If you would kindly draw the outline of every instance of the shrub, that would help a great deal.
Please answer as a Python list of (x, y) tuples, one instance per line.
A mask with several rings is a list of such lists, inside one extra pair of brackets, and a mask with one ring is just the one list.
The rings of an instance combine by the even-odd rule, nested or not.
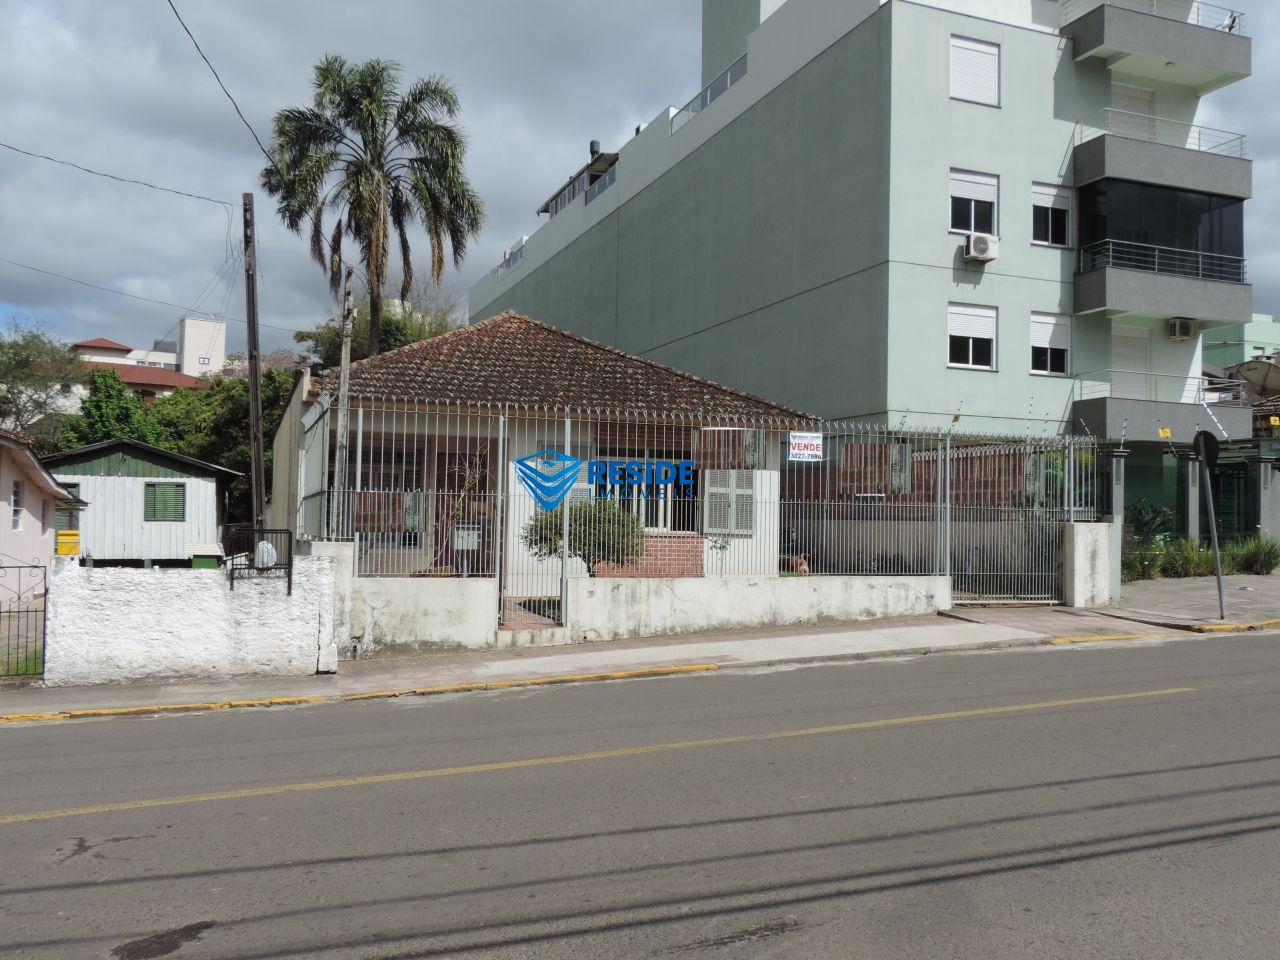
[(1155, 506), (1143, 499), (1125, 507), (1125, 523), (1132, 527), (1135, 539), (1140, 542), (1162, 541), (1168, 538), (1173, 532), (1174, 515), (1170, 509)]
[(1236, 573), (1254, 575), (1269, 575), (1280, 566), (1280, 542), (1263, 537), (1253, 537), (1228, 543), (1223, 550), (1223, 563), (1224, 573)]
[(1172, 578), (1211, 576), (1215, 572), (1213, 554), (1210, 548), (1187, 539), (1182, 539), (1165, 545), (1160, 566), (1162, 576)]
[[(623, 565), (639, 560), (644, 554), (644, 527), (639, 517), (616, 499), (576, 500), (569, 504), (568, 525), (568, 554), (584, 561), (590, 576), (595, 576), (595, 566), (605, 562)], [(558, 559), (561, 555), (564, 506), (551, 511), (537, 510), (526, 525), (521, 540), (537, 559)]]
[(1141, 580), (1157, 579), (1161, 577), (1165, 548), (1161, 544), (1153, 542), (1138, 543), (1135, 548), (1122, 558), (1122, 581), (1131, 582)]

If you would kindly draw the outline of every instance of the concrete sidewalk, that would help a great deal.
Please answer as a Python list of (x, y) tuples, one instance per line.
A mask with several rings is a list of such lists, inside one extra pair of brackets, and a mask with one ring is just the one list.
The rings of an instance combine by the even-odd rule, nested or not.
[(1224, 576), (1224, 598), (1227, 617), (1225, 623), (1220, 619), (1216, 578), (1163, 579), (1137, 582), (1123, 585), (1120, 603), (1106, 612), (1111, 616), (1138, 624), (1182, 630), (1245, 629), (1271, 625), (1280, 618), (1280, 573), (1267, 576)]
[(1052, 637), (1025, 625), (1004, 625), (960, 622), (935, 616), (834, 627), (763, 631), (560, 647), (344, 662), (336, 675), (295, 678), (250, 678), (211, 683), (182, 682), (58, 688), (0, 688), (0, 722), (31, 718), (63, 719), (77, 712), (158, 713), (160, 708), (215, 709), (415, 694), (444, 693), (592, 679), (617, 679), (692, 671), (1026, 646), (1047, 643)]

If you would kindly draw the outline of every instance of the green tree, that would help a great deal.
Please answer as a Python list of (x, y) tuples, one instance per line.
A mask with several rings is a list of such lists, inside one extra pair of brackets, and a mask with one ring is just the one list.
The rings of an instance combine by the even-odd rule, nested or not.
[[(356, 243), (367, 274), (371, 354), (383, 351), (383, 291), (387, 281), (392, 233), (398, 240), (402, 272), (401, 299), (406, 299), (414, 285), (408, 229), (417, 221), (425, 228), (431, 251), (431, 281), (438, 287), (443, 276), (446, 244), (456, 267), (462, 264), (470, 238), (477, 234), (484, 220), (483, 204), (464, 175), (465, 139), (455, 121), (461, 108), (456, 91), (445, 78), (437, 76), (416, 80), (401, 92), (399, 64), (377, 58), (356, 64), (331, 53), (315, 66), (313, 105), (279, 110), (273, 122), (272, 162), (259, 175), (266, 191), (277, 199), (277, 213), (289, 229), (300, 234), (309, 221), (312, 257), (328, 272), (331, 290), (337, 297), (343, 274), (341, 251), (344, 235)], [(336, 213), (336, 221), (326, 246), (325, 209)]]
[[(437, 336), (456, 328), (460, 323), (457, 298), (431, 290), (416, 292), (407, 300), (385, 302), (381, 338), (384, 350), (391, 350)], [(341, 351), (341, 327), (338, 320), (330, 319), (310, 330), (294, 332), (294, 341), (305, 345), (305, 351), (312, 359), (311, 365), (315, 370), (339, 366)], [(351, 360), (356, 361), (370, 356), (369, 343), (370, 310), (368, 297), (356, 303), (353, 327)]]
[[(639, 560), (644, 554), (644, 529), (640, 519), (630, 507), (616, 498), (572, 501), (569, 506), (568, 521), (568, 554), (583, 561), (592, 577), (596, 576), (596, 565), (606, 562), (623, 565)], [(533, 556), (539, 559), (552, 559), (561, 557), (563, 536), (563, 505), (554, 510), (537, 510), (527, 523), (522, 534), (522, 540)]]
[(100, 366), (90, 374), (90, 388), (79, 413), (65, 418), (62, 424), (61, 445), (63, 449), (70, 449), (115, 439), (125, 438), (154, 443), (157, 438), (155, 426), (145, 412), (142, 400), (130, 392), (115, 370)]
[(42, 447), (56, 447), (66, 388), (87, 382), (89, 372), (68, 345), (50, 336), (37, 323), (14, 318), (0, 335), (0, 426), (34, 436)]

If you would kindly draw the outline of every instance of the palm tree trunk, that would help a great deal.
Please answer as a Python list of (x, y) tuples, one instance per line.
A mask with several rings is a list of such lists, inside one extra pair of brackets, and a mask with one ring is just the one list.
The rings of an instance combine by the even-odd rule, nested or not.
[(369, 296), (370, 300), (370, 311), (368, 356), (375, 356), (382, 352), (381, 339), (382, 316), (383, 310), (383, 297), (381, 285), (374, 279), (370, 284)]

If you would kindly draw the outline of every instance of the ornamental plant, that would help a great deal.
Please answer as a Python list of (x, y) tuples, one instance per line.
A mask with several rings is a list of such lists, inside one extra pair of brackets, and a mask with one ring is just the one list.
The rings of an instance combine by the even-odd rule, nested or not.
[[(591, 576), (596, 576), (596, 566), (602, 563), (624, 565), (638, 561), (644, 554), (644, 530), (640, 518), (620, 500), (603, 499), (575, 500), (568, 507), (568, 555), (582, 560)], [(564, 523), (563, 505), (551, 511), (539, 510), (530, 518), (522, 533), (522, 542), (538, 560), (561, 558)]]

